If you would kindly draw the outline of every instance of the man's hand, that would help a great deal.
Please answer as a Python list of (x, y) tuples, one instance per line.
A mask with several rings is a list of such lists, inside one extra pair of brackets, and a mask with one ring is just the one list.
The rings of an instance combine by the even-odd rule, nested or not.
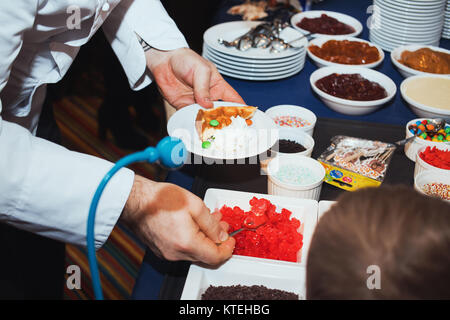
[(235, 244), (235, 240), (228, 236), (228, 223), (221, 221), (221, 214), (217, 212), (212, 214), (199, 197), (175, 185), (166, 183), (157, 183), (140, 176), (136, 175), (133, 187), (121, 217), (124, 222), (158, 255), (168, 260), (182, 260), (197, 261), (211, 265), (217, 265), (231, 257)]
[(220, 100), (245, 104), (245, 103), (238, 93), (226, 82), (218, 72), (214, 64), (203, 58), (190, 49), (184, 48), (178, 49), (171, 51), (160, 51), (153, 48), (145, 52), (148, 67), (153, 75), (160, 90), (165, 99), (173, 106), (178, 109), (191, 104), (197, 103), (206, 108), (213, 108), (213, 101)]

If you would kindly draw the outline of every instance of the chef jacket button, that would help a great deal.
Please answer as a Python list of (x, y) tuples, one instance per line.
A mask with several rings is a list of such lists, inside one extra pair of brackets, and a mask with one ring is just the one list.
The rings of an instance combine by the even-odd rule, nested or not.
[(109, 11), (110, 7), (109, 3), (107, 2), (105, 2), (102, 7), (102, 10), (105, 11)]

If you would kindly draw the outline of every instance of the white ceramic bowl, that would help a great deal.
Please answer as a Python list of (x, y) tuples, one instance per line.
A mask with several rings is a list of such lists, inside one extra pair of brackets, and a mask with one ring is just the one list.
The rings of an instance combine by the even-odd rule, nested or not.
[[(319, 10), (310, 10), (312, 11), (307, 11), (295, 14), (291, 18), (291, 25), (296, 29), (305, 34), (309, 34), (311, 32), (298, 27), (297, 24), (304, 18), (319, 18), (323, 13), (338, 20), (341, 22), (351, 26), (355, 29), (355, 32), (349, 34), (341, 35), (330, 35), (333, 37), (339, 37), (358, 36), (362, 32), (363, 28), (362, 24), (356, 19), (348, 15), (336, 12)], [(314, 36), (322, 36), (325, 34), (314, 34)], [(330, 36), (329, 34), (325, 36)]]
[[(415, 177), (414, 182), (414, 188), (419, 192), (423, 194), (425, 194), (422, 187), (429, 183), (437, 183), (450, 184), (450, 174), (445, 174), (437, 173), (433, 171), (425, 171), (420, 173)], [(450, 200), (445, 200), (449, 201), (450, 203)]]
[[(382, 73), (371, 69), (362, 67), (344, 66), (330, 66), (318, 69), (310, 75), (310, 81), (312, 89), (316, 92), (325, 104), (332, 109), (338, 112), (349, 115), (363, 115), (374, 111), (393, 98), (396, 93), (396, 85), (391, 79)], [(379, 83), (387, 91), (387, 97), (381, 99), (370, 101), (356, 101), (339, 98), (328, 94), (318, 88), (315, 84), (316, 81), (333, 73), (342, 74), (351, 74), (358, 73), (365, 79)]]
[[(319, 200), (324, 177), (325, 177), (325, 170), (321, 163), (314, 159), (305, 156), (301, 156), (284, 154), (280, 154), (270, 162), (267, 167), (268, 179), (268, 194), (307, 199)], [(280, 168), (285, 165), (295, 165), (307, 168), (317, 176), (313, 183), (304, 185), (300, 185), (288, 183), (279, 180), (276, 176), (276, 174)]]
[[(291, 155), (297, 155), (309, 157), (311, 156), (315, 144), (314, 140), (311, 136), (304, 132), (290, 128), (284, 128), (279, 130), (279, 140), (284, 139), (294, 141), (300, 144), (306, 148), (306, 150), (301, 152), (295, 153), (288, 153)], [(273, 148), (271, 149), (272, 157), (274, 157), (280, 154), (287, 154), (278, 151)]]
[[(342, 64), (328, 61), (317, 56), (312, 53), (309, 49), (310, 46), (315, 45), (321, 47), (323, 44), (332, 39), (337, 40), (332, 37), (325, 36), (321, 37), (318, 37), (310, 41), (308, 47), (307, 53), (310, 58), (319, 68), (327, 66), (349, 66), (349, 64)], [(344, 37), (339, 40), (346, 40), (358, 42), (367, 43), (377, 48), (379, 55), (379, 60), (372, 63), (367, 64), (351, 65), (352, 66), (359, 66), (369, 68), (373, 68), (379, 65), (383, 61), (385, 56), (383, 50), (377, 45), (365, 40), (353, 37)]]
[(410, 82), (420, 78), (439, 78), (450, 79), (448, 76), (436, 75), (428, 74), (430, 75), (417, 75), (409, 77), (402, 82), (400, 87), (400, 91), (403, 98), (408, 104), (411, 108), (414, 113), (420, 117), (429, 118), (442, 118), (449, 122), (450, 122), (450, 110), (446, 110), (426, 105), (418, 102), (410, 98), (406, 93), (406, 88)]
[(270, 157), (264, 158), (260, 158), (260, 162), (261, 168), (265, 171), (267, 170), (267, 166), (270, 161), (274, 158), (280, 154), (282, 155), (286, 154), (291, 155), (298, 155), (302, 156), (311, 157), (312, 152), (315, 144), (314, 139), (307, 133), (297, 129), (289, 128), (281, 128), (279, 131), (279, 139), (284, 139), (294, 141), (300, 144), (306, 148), (306, 150), (301, 152), (295, 153), (284, 153), (274, 150), (277, 148), (271, 148), (270, 151), (271, 154)]
[(410, 51), (415, 51), (422, 48), (428, 48), (432, 50), (450, 54), (450, 50), (447, 50), (443, 48), (433, 46), (423, 45), (407, 45), (398, 47), (391, 52), (391, 60), (393, 64), (397, 67), (400, 74), (406, 78), (416, 75), (434, 75), (434, 74), (423, 72), (409, 67), (399, 62), (401, 55), (405, 50)]
[[(311, 124), (300, 128), (293, 128), (303, 131), (312, 136), (313, 134), (315, 125), (317, 121), (316, 115), (311, 111), (303, 107), (294, 105), (278, 105), (270, 108), (265, 111), (265, 112), (270, 118), (274, 119), (278, 116), (295, 116), (306, 120)], [(283, 128), (290, 128), (283, 126), (277, 126)]]
[[(411, 160), (415, 162), (416, 161), (416, 157), (418, 150), (424, 147), (428, 146), (433, 147), (435, 146), (439, 148), (440, 146), (445, 145), (450, 145), (450, 143), (444, 142), (437, 142), (429, 141), (416, 137), (416, 138), (409, 142), (404, 146), (404, 151), (406, 156)], [(406, 125), (405, 129), (406, 133), (405, 138), (408, 138), (413, 136), (413, 135), (408, 129), (409, 126), (418, 121), (427, 120), (431, 118), (417, 118), (419, 119), (414, 119), (408, 122)]]
[[(414, 173), (414, 177), (415, 177), (419, 174), (424, 171), (432, 171), (437, 173), (438, 174), (450, 174), (450, 170), (439, 168), (432, 165), (426, 162), (420, 157), (420, 153), (424, 151), (429, 146), (423, 146), (417, 151), (416, 156), (415, 168)], [(450, 150), (450, 145), (444, 144), (441, 145), (436, 147), (437, 149), (444, 150)]]

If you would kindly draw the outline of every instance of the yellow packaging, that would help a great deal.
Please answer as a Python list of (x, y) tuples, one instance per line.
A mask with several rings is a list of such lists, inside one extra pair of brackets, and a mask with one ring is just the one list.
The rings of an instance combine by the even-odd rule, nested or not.
[(322, 154), (318, 159), (325, 169), (326, 172), (324, 180), (327, 183), (348, 191), (352, 191), (366, 187), (377, 187), (382, 183), (388, 166), (396, 147), (392, 144), (382, 142), (344, 136), (337, 136), (332, 138), (332, 143)]

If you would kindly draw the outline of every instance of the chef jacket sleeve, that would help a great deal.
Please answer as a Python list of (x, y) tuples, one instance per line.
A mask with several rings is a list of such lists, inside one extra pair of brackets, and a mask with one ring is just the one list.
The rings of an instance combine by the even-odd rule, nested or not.
[(132, 89), (139, 90), (151, 83), (151, 76), (146, 66), (145, 55), (136, 35), (138, 35), (151, 46), (157, 49), (167, 51), (189, 46), (174, 22), (169, 16), (159, 0), (122, 0), (114, 9), (103, 24), (103, 29), (106, 36), (125, 71)]
[[(91, 199), (101, 179), (112, 166), (110, 162), (91, 156), (70, 151), (65, 148), (34, 136), (26, 129), (16, 124), (1, 119), (2, 104), (0, 100), (0, 221), (37, 234), (65, 242), (80, 245), (86, 245), (87, 217)], [(34, 0), (16, 0), (14, 1), (0, 1), (0, 20), (2, 24), (0, 31), (0, 92), (5, 87), (11, 71), (11, 67), (22, 46), (22, 39), (25, 31), (33, 26), (38, 3)], [(114, 177), (106, 188), (98, 207), (95, 226), (95, 244), (97, 249), (105, 242), (117, 221), (128, 197), (134, 180), (134, 174), (131, 170), (123, 169)]]

